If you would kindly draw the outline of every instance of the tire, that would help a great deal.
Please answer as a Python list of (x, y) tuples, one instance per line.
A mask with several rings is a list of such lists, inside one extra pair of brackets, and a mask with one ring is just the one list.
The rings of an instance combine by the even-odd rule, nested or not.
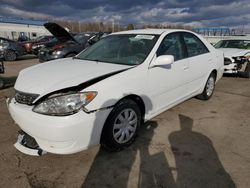
[(0, 89), (4, 87), (4, 81), (1, 77), (0, 80)]
[(250, 62), (248, 62), (248, 63), (245, 70), (242, 74), (243, 77), (246, 78), (250, 78)]
[(142, 117), (140, 109), (138, 105), (132, 100), (128, 99), (124, 99), (117, 104), (111, 112), (106, 121), (102, 132), (101, 139), (101, 147), (109, 151), (118, 151), (122, 150), (127, 147), (133, 143), (138, 132), (141, 122)]
[(12, 50), (7, 50), (4, 54), (4, 59), (7, 61), (15, 61), (17, 57), (16, 53)]
[(67, 58), (68, 57), (73, 57), (77, 54), (73, 53), (69, 53), (71, 54), (67, 54), (65, 57)]
[(212, 97), (215, 87), (215, 77), (216, 79), (215, 73), (211, 73), (205, 85), (203, 92), (199, 95), (197, 97), (198, 99), (203, 100), (208, 100)]

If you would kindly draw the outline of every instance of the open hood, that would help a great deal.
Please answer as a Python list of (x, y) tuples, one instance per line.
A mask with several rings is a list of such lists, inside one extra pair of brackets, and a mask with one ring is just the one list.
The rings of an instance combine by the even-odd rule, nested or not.
[(52, 35), (53, 33), (53, 36), (57, 38), (59, 41), (64, 42), (71, 40), (77, 42), (73, 37), (74, 36), (71, 36), (69, 32), (68, 32), (62, 27), (55, 23), (49, 22), (47, 23), (45, 23), (44, 26)]
[(29, 93), (39, 94), (41, 96), (45, 95), (54, 91), (78, 85), (107, 74), (116, 72), (117, 71), (121, 71), (126, 69), (131, 68), (131, 66), (106, 63), (74, 59), (70, 58), (60, 59), (52, 61), (46, 63), (33, 66), (25, 69), (20, 72), (15, 85), (15, 89), (22, 92)]

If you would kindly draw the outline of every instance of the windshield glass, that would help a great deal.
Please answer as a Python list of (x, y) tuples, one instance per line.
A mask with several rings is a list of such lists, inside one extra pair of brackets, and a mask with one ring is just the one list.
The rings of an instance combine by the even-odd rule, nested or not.
[(213, 46), (216, 48), (231, 48), (246, 49), (250, 49), (250, 40), (222, 40), (220, 41)]
[(132, 65), (137, 65), (142, 63), (146, 58), (152, 49), (157, 40), (159, 36), (157, 35), (151, 35), (129, 34), (122, 34), (120, 35), (111, 35), (106, 37), (102, 39), (79, 54), (76, 58), (87, 60), (97, 61), (117, 64)]

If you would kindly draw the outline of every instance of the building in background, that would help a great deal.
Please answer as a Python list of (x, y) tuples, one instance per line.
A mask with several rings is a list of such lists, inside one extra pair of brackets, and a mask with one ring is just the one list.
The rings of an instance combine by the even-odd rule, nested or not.
[(0, 17), (0, 37), (3, 37), (9, 39), (16, 40), (21, 38), (25, 39), (25, 38), (29, 39), (33, 39), (43, 35), (51, 35), (51, 33), (47, 30), (45, 29), (43, 25), (46, 22), (44, 21), (40, 21), (30, 20), (20, 19), (8, 18)]

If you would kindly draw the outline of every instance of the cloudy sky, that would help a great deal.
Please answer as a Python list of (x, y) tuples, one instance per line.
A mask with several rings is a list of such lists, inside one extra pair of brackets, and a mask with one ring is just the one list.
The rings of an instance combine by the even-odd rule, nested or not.
[(107, 22), (113, 20), (125, 25), (129, 23), (139, 24), (144, 23), (170, 23), (179, 24), (177, 23), (199, 26), (197, 27), (206, 26), (215, 27), (219, 26), (234, 27), (250, 27), (250, 0), (166, 0), (88, 0), (0, 0), (0, 16), (31, 18), (42, 20), (46, 19), (73, 20), (84, 22), (97, 21)]

